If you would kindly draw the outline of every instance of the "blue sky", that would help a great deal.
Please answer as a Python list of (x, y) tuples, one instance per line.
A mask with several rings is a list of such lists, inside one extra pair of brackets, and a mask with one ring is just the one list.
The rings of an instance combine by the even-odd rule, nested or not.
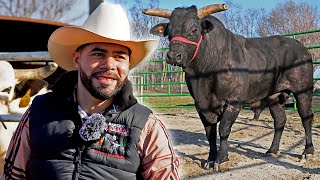
[[(159, 7), (165, 9), (169, 9), (173, 10), (175, 7), (179, 7), (195, 5), (198, 7), (202, 7), (210, 4), (221, 3), (226, 3), (227, 1), (225, 0), (159, 0)], [(254, 8), (264, 8), (267, 10), (274, 8), (279, 2), (284, 2), (288, 0), (228, 0), (231, 2), (233, 2), (239, 5), (243, 8), (247, 9)], [(74, 17), (76, 12), (88, 12), (88, 8), (89, 0), (78, 0), (75, 7), (62, 19), (62, 21), (76, 25), (80, 25), (83, 23), (87, 16), (85, 16), (82, 18), (74, 22), (66, 22), (70, 17)], [(293, 0), (296, 2), (306, 2), (314, 6), (315, 8), (316, 6), (319, 12), (320, 10), (320, 0)], [(232, 10), (232, 6), (229, 6), (229, 11)], [(112, 0), (106, 0), (104, 1), (115, 2)], [(130, 4), (133, 0), (127, 0)], [(142, 0), (143, 2), (148, 1), (146, 0)]]
[[(160, 8), (174, 9), (175, 7), (196, 5), (198, 7), (206, 6), (206, 5), (218, 3), (226, 3), (226, 0), (159, 0), (160, 4)], [(274, 7), (280, 2), (285, 2), (288, 0), (230, 0), (228, 1), (233, 2), (240, 5), (244, 8), (262, 8), (269, 9)], [(293, 0), (296, 2), (306, 2), (311, 4), (314, 6), (319, 6), (320, 3), (319, 0)]]
[[(160, 8), (174, 9), (175, 7), (184, 6), (188, 6), (195, 5), (198, 7), (202, 7), (210, 4), (221, 3), (226, 3), (226, 1), (220, 0), (176, 0), (171, 1), (169, 0), (160, 0)], [(277, 0), (232, 0), (232, 2), (239, 4), (245, 8), (250, 8), (260, 6), (265, 8), (269, 7), (273, 7), (276, 4)]]

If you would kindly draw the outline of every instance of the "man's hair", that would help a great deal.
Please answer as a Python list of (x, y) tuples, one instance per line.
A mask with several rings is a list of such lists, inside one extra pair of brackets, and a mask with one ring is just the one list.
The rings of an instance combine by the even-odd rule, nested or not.
[(76, 52), (81, 52), (83, 49), (85, 47), (91, 44), (92, 43), (85, 43), (87, 44), (83, 44), (79, 46), (76, 50)]

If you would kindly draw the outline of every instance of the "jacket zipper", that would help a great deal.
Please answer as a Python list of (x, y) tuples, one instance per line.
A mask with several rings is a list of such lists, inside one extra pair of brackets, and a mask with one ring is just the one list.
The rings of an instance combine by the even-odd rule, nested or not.
[(82, 148), (78, 147), (77, 150), (77, 155), (76, 155), (74, 160), (75, 168), (73, 172), (73, 178), (71, 179), (75, 180), (78, 180), (79, 178), (80, 171), (81, 161), (81, 157), (84, 147), (84, 145)]

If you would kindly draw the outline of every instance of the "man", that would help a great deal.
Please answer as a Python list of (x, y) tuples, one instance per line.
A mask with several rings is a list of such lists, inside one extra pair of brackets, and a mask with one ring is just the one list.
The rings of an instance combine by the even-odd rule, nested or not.
[(179, 162), (174, 153), (167, 131), (162, 123), (153, 115), (149, 109), (139, 104), (132, 93), (132, 86), (128, 78), (129, 71), (150, 55), (157, 45), (157, 40), (130, 41), (129, 23), (125, 13), (120, 6), (102, 3), (88, 18), (82, 27), (63, 27), (55, 31), (48, 40), (48, 49), (55, 62), (61, 67), (69, 71), (58, 79), (53, 88), (53, 92), (37, 97), (33, 102), (30, 108), (24, 115), (11, 141), (6, 157), (3, 179), (101, 179), (179, 179), (177, 169)]

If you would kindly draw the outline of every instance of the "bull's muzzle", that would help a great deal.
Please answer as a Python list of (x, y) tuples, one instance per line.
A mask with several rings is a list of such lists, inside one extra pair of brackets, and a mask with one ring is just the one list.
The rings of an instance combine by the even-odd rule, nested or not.
[(171, 51), (168, 51), (167, 56), (167, 63), (172, 64), (180, 65), (181, 64), (183, 59), (183, 55), (182, 54)]

